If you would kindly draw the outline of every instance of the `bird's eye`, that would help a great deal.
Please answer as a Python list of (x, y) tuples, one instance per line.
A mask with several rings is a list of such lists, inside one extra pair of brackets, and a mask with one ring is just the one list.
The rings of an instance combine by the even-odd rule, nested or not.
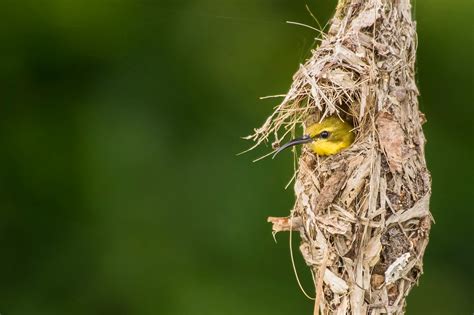
[(330, 133), (327, 131), (322, 131), (319, 136), (321, 139), (327, 139), (329, 137)]

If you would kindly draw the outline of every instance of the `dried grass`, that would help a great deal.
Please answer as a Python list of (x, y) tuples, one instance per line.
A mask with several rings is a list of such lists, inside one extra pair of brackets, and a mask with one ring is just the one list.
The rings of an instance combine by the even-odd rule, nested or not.
[(265, 123), (249, 139), (255, 140), (255, 145), (270, 141), (276, 146), (288, 135), (294, 135), (298, 126), (304, 126), (333, 114), (352, 120), (357, 130), (356, 140), (351, 147), (336, 155), (324, 158), (316, 156), (304, 147), (299, 157), (295, 183), (296, 202), (289, 218), (268, 218), (274, 225), (274, 231), (288, 231), (291, 227), (300, 232), (302, 255), (315, 276), (316, 300), (315, 313), (330, 314), (403, 314), (405, 310), (405, 298), (422, 273), (422, 261), (432, 220), (429, 210), (429, 201), (431, 193), (431, 181), (424, 157), (425, 140), (422, 129), (424, 117), (418, 110), (418, 92), (415, 82), (416, 29), (411, 16), (410, 0), (341, 0), (329, 30), (318, 47), (312, 52), (312, 56), (296, 73), (290, 90)]

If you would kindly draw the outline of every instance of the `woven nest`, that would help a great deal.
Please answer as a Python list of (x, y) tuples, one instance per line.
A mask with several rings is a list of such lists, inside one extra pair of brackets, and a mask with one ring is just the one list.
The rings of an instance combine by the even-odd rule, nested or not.
[(418, 110), (418, 92), (415, 82), (416, 29), (411, 16), (411, 7), (409, 0), (341, 0), (328, 32), (310, 58), (295, 74), (293, 83), (285, 98), (263, 125), (250, 138), (258, 144), (270, 141), (276, 146), (288, 135), (295, 135), (297, 127), (307, 125), (331, 115), (336, 115), (353, 122), (357, 135), (352, 146), (338, 154), (327, 157), (318, 157), (305, 147), (297, 159), (298, 165), (295, 182), (296, 202), (288, 218), (269, 218), (275, 232), (292, 230), (300, 232), (302, 255), (315, 276), (316, 300), (314, 313), (331, 314), (402, 314), (405, 310), (405, 298), (422, 273), (422, 259), (427, 244), (432, 218), (429, 211), (429, 201), (431, 193), (431, 181), (424, 157), (425, 140), (422, 129), (424, 117)]

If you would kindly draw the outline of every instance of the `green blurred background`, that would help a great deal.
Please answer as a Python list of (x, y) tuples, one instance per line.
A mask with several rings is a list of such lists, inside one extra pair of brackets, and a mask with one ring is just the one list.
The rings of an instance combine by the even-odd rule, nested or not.
[[(163, 1), (141, 0), (2, 0), (0, 38), (1, 158), (0, 313), (6, 315), (53, 314), (192, 314), (311, 314), (312, 304), (298, 289), (290, 263), (287, 234), (278, 235), (279, 244), (274, 243), (266, 216), (286, 216), (293, 203), (292, 189), (283, 190), (292, 173), (291, 155), (252, 164), (251, 160), (270, 150), (266, 147), (239, 157), (235, 155), (251, 144), (240, 139), (262, 123), (278, 100), (259, 100), (260, 96), (286, 93), (297, 66), (305, 60), (317, 34), (309, 29), (284, 23), (289, 20), (316, 26), (305, 7), (307, 3), (323, 25), (332, 14), (336, 1), (230, 0)], [(473, 180), (473, 63), (472, 0), (416, 2), (419, 37), (418, 72), (422, 110), (426, 113), (427, 159), (433, 178), (432, 211), (436, 220), (425, 259), (425, 274), (409, 299), (408, 314), (473, 314), (473, 229), (472, 198)], [(306, 289), (313, 293), (310, 276), (297, 253), (297, 264)]]

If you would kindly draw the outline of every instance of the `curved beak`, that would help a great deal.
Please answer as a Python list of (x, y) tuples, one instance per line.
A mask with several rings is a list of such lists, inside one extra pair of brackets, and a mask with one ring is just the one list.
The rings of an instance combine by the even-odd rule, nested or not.
[(272, 157), (272, 159), (279, 153), (289, 147), (296, 145), (312, 142), (314, 140), (308, 135), (303, 135), (302, 137), (296, 138), (286, 143), (276, 150)]

